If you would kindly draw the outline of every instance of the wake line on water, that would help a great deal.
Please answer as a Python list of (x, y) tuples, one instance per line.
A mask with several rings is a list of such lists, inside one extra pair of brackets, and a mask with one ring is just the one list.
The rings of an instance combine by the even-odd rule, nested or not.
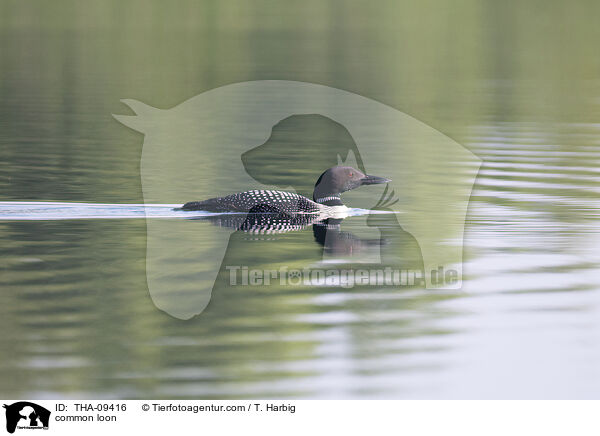
[[(104, 219), (159, 218), (191, 217), (185, 213), (173, 209), (182, 205), (178, 204), (112, 204), (90, 203), (58, 202), (0, 202), (0, 220), (56, 220), (79, 219)], [(202, 216), (202, 212), (195, 215)]]
[[(183, 218), (187, 219), (220, 215), (228, 215), (223, 213), (216, 213), (201, 211), (188, 211), (174, 210), (182, 204), (112, 204), (90, 203), (58, 202), (0, 202), (0, 221), (5, 220), (61, 220), (84, 219), (122, 219), (169, 218)], [(385, 211), (371, 211), (364, 209), (353, 208), (348, 210), (348, 216), (358, 216), (373, 213), (390, 213)]]

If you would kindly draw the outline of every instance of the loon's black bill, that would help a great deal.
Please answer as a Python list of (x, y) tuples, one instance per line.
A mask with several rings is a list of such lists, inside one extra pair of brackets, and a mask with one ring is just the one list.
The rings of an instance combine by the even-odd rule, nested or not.
[(380, 184), (387, 183), (391, 182), (391, 179), (387, 179), (387, 178), (370, 175), (366, 175), (365, 177), (361, 179), (361, 184), (364, 185)]

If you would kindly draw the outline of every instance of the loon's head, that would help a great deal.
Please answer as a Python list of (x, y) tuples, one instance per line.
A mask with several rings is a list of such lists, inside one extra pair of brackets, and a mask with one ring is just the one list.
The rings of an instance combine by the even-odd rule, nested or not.
[(348, 166), (335, 166), (322, 173), (315, 185), (313, 193), (313, 199), (315, 202), (329, 206), (343, 205), (340, 198), (341, 193), (357, 188), (363, 185), (381, 184), (391, 182), (391, 180), (386, 178), (364, 174), (360, 171)]

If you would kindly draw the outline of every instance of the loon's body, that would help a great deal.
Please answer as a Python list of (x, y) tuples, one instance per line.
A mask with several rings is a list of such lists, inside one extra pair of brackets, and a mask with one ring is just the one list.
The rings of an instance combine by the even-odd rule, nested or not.
[(271, 190), (252, 190), (221, 197), (212, 198), (204, 201), (186, 203), (182, 208), (184, 210), (203, 210), (213, 212), (247, 212), (262, 213), (279, 212), (291, 214), (302, 213), (319, 213), (322, 209), (322, 205), (310, 200), (303, 196), (291, 192)]
[(347, 210), (340, 198), (341, 193), (363, 185), (387, 183), (391, 180), (380, 177), (367, 175), (351, 167), (338, 166), (330, 168), (322, 174), (316, 182), (312, 200), (298, 194), (284, 191), (268, 190), (250, 190), (222, 197), (217, 197), (202, 201), (188, 202), (182, 206), (181, 210), (199, 210), (215, 212), (277, 213), (292, 214), (334, 214)]

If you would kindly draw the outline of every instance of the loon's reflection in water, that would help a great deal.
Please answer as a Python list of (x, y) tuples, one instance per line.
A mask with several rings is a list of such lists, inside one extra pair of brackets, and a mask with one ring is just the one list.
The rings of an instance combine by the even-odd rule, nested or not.
[(314, 223), (322, 222), (323, 218), (317, 214), (289, 214), (275, 210), (258, 212), (254, 209), (246, 214), (228, 214), (198, 217), (192, 219), (197, 220), (208, 221), (217, 226), (229, 228), (246, 233), (271, 235), (269, 234), (278, 234), (301, 230)]
[(323, 247), (325, 255), (331, 255), (338, 256), (343, 255), (350, 256), (354, 254), (359, 254), (372, 247), (376, 247), (388, 243), (384, 238), (374, 239), (365, 239), (358, 237), (352, 233), (340, 230), (343, 219), (330, 218), (318, 223), (313, 224), (313, 233), (315, 241)]
[[(192, 218), (196, 220), (208, 221), (214, 225), (236, 230), (231, 239), (250, 241), (276, 239), (276, 235), (305, 230), (311, 225), (314, 240), (322, 249), (323, 258), (351, 258), (353, 262), (360, 261), (366, 257), (366, 253), (379, 250), (382, 265), (423, 272), (423, 262), (420, 246), (414, 237), (403, 229), (399, 223), (396, 215), (391, 209), (387, 209), (385, 201), (379, 201), (377, 210), (367, 215), (366, 226), (378, 229), (379, 238), (363, 238), (351, 232), (342, 230), (342, 224), (346, 218), (333, 218), (317, 214), (291, 214), (279, 211), (271, 206), (263, 206), (253, 209), (247, 214), (226, 214)], [(278, 243), (286, 244), (284, 239), (279, 239)], [(235, 237), (236, 233), (240, 234), (241, 238)]]

